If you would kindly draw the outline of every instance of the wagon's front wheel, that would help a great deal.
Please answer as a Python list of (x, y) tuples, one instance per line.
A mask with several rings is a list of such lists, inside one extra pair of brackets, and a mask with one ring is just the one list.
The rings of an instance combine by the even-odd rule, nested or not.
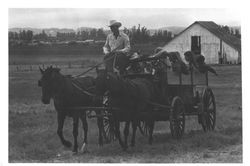
[(114, 123), (112, 119), (113, 118), (108, 117), (104, 117), (103, 120), (104, 134), (104, 138), (106, 143), (111, 143), (111, 142), (116, 140), (116, 138), (114, 132)]
[(216, 118), (216, 107), (214, 95), (211, 89), (210, 88), (206, 88), (203, 92), (202, 97), (202, 104), (200, 117), (201, 119), (201, 123), (202, 127), (205, 132), (208, 131), (214, 130), (215, 126)]
[(176, 96), (173, 100), (172, 103), (172, 107), (170, 111), (170, 128), (172, 136), (177, 139), (182, 137), (184, 133), (185, 123), (185, 107), (183, 102), (180, 97)]

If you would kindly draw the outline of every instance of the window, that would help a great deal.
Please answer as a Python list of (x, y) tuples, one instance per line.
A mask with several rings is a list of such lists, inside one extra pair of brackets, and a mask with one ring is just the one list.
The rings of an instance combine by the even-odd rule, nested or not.
[(196, 54), (201, 54), (201, 37), (199, 36), (191, 36), (191, 51), (192, 51)]

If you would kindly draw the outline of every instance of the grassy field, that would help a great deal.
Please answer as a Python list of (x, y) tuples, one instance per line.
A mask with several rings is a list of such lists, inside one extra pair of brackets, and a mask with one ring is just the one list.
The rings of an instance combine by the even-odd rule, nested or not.
[[(197, 117), (187, 117), (184, 137), (180, 140), (176, 140), (172, 139), (169, 128), (169, 122), (157, 122), (154, 134), (154, 140), (153, 145), (147, 145), (147, 138), (143, 136), (138, 132), (136, 139), (136, 147), (130, 148), (126, 151), (122, 151), (117, 141), (111, 144), (107, 144), (102, 147), (98, 147), (98, 137), (96, 119), (89, 119), (88, 153), (73, 155), (71, 149), (67, 149), (62, 146), (56, 133), (56, 114), (53, 105), (43, 105), (40, 100), (41, 94), (41, 90), (37, 85), (37, 80), (41, 77), (37, 68), (30, 70), (17, 71), (15, 65), (10, 65), (9, 74), (9, 162), (107, 162), (111, 163), (116, 162), (137, 162), (141, 163), (150, 162), (160, 163), (158, 162), (170, 163), (175, 162), (180, 163), (185, 163), (196, 162), (200, 163), (209, 162), (237, 163), (242, 162), (242, 104), (241, 71), (241, 66), (215, 66), (219, 76), (217, 77), (210, 75), (210, 83), (215, 95), (217, 107), (217, 122), (215, 131), (207, 133), (203, 132), (201, 127), (197, 121)], [(41, 59), (32, 59), (26, 60), (10, 57), (10, 62), (18, 61), (18, 65), (24, 65), (40, 64)], [(66, 138), (73, 140), (72, 131), (72, 123), (71, 119), (66, 119), (64, 131)], [(78, 74), (87, 69), (65, 67), (60, 71), (64, 74)], [(54, 56), (44, 60), (48, 65), (52, 57), (55, 61), (60, 58), (60, 63), (67, 64), (67, 57)], [(82, 130), (79, 129), (79, 141), (82, 141)], [(102, 59), (99, 58), (90, 60), (94, 63)], [(81, 56), (77, 56), (71, 59), (77, 60), (81, 59)], [(90, 75), (96, 74), (91, 71)], [(24, 64), (22, 62), (29, 63)]]
[[(22, 46), (9, 47), (9, 55), (12, 56), (21, 56), (19, 55), (25, 56), (29, 55), (34, 57), (39, 56), (41, 57), (54, 55), (52, 57), (57, 56), (78, 55), (88, 55), (95, 56), (103, 54), (103, 50), (102, 48), (104, 45), (104, 43), (96, 43), (94, 44), (85, 45), (79, 44), (72, 45), (64, 44), (43, 45), (31, 46), (26, 46), (22, 45)], [(137, 44), (131, 45), (131, 52), (139, 51), (143, 54), (151, 54), (156, 47), (163, 46), (166, 44), (164, 43), (145, 43), (143, 44)]]

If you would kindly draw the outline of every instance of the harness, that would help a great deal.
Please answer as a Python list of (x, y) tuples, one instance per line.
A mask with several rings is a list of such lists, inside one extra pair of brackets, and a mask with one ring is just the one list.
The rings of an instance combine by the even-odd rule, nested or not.
[(72, 79), (71, 82), (74, 87), (84, 94), (92, 97), (96, 97), (96, 95), (90, 92), (88, 92), (88, 90), (94, 88), (94, 86), (91, 87), (86, 90), (78, 85), (77, 84), (77, 83), (80, 84), (76, 79)]

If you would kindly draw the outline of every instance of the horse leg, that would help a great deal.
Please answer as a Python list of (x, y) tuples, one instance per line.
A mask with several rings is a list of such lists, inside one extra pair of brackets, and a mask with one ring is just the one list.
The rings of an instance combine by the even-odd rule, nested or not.
[(120, 135), (120, 122), (119, 121), (115, 121), (114, 124), (115, 135), (118, 140), (120, 145), (123, 149), (124, 150), (128, 149), (125, 147)]
[(88, 125), (86, 117), (86, 113), (84, 114), (80, 117), (81, 119), (84, 132), (84, 139), (83, 143), (81, 147), (81, 152), (87, 151), (86, 144), (87, 146), (87, 137), (88, 129)]
[(58, 124), (57, 133), (61, 141), (61, 142), (64, 146), (68, 148), (72, 146), (71, 142), (64, 139), (63, 133), (63, 129), (64, 123), (66, 116), (63, 114), (59, 112), (57, 114), (57, 120)]
[(135, 139), (137, 127), (139, 125), (139, 121), (135, 120), (133, 120), (132, 125), (133, 130), (131, 142), (131, 146), (134, 147), (135, 145)]
[(124, 138), (125, 138), (124, 142), (124, 146), (127, 148), (128, 147), (127, 142), (129, 133), (130, 121), (126, 121), (125, 123), (124, 134)]
[(78, 151), (78, 143), (77, 143), (78, 129), (79, 119), (77, 115), (74, 115), (73, 120), (73, 129), (74, 143), (73, 152), (77, 153)]
[(149, 144), (152, 145), (153, 139), (153, 131), (155, 122), (154, 121), (150, 121), (148, 122), (149, 124)]

